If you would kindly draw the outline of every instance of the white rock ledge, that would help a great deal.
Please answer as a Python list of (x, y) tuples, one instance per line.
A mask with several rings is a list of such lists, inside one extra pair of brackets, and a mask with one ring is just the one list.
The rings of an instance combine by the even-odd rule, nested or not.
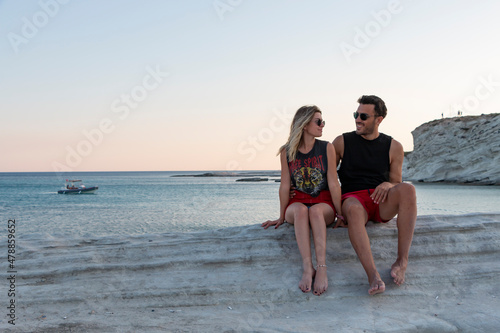
[(414, 140), (414, 151), (406, 155), (403, 171), (403, 179), (424, 182), (438, 182), (469, 183), (491, 185), (500, 185), (500, 113), (477, 116), (471, 116), (439, 119), (424, 124), (416, 128), (412, 133)]
[[(297, 287), (301, 274), (301, 262), (295, 240), (293, 227), (289, 225), (266, 230), (257, 225), (193, 233), (178, 233), (124, 237), (111, 237), (89, 240), (26, 239), (19, 242), (17, 267), (16, 326), (8, 325), (5, 307), (0, 326), (1, 332), (317, 332), (321, 331), (350, 332), (494, 332), (500, 327), (500, 213), (452, 216), (418, 216), (405, 284), (398, 288), (388, 275), (396, 254), (397, 231), (394, 220), (382, 225), (367, 224), (377, 266), (387, 286), (386, 293), (369, 297), (367, 279), (350, 243), (346, 229), (328, 229), (327, 254), (329, 290), (320, 297), (302, 293)], [(6, 305), (6, 294), (2, 293), (2, 304)]]

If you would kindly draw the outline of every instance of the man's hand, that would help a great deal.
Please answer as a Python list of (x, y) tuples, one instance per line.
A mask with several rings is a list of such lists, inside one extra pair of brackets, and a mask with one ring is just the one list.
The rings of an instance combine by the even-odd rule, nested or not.
[(389, 190), (394, 186), (392, 183), (388, 182), (384, 182), (375, 188), (374, 192), (370, 196), (375, 203), (378, 204), (383, 203), (387, 198)]
[(292, 186), (290, 188), (289, 199), (292, 199), (295, 195), (295, 190), (296, 188)]
[(266, 229), (271, 226), (274, 225), (276, 230), (280, 225), (284, 223), (284, 219), (278, 219), (273, 221), (269, 220), (261, 224), (262, 228), (263, 226), (265, 230)]

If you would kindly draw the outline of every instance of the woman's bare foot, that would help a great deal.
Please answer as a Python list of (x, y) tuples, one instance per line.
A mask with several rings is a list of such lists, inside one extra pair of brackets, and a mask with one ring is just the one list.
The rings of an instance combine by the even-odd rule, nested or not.
[(315, 277), (316, 272), (313, 267), (305, 269), (304, 269), (301, 281), (299, 283), (299, 288), (305, 293), (307, 293), (311, 291), (311, 287), (313, 278)]
[(383, 293), (385, 290), (385, 284), (382, 280), (378, 274), (370, 281), (370, 287), (368, 291), (368, 292), (370, 295), (374, 295), (379, 293)]
[(314, 285), (314, 295), (319, 296), (324, 293), (328, 289), (328, 285), (327, 268), (325, 265), (319, 265), (317, 268)]
[(405, 275), (407, 264), (402, 262), (401, 260), (396, 260), (396, 262), (392, 265), (391, 270), (391, 275), (394, 279), (394, 284), (395, 282), (398, 286), (399, 285), (403, 284), (405, 281)]

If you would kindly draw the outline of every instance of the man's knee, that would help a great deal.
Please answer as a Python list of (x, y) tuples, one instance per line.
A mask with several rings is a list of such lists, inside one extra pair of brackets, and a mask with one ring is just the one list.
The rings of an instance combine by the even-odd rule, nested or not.
[[(415, 188), (412, 184), (408, 183), (401, 183), (397, 185), (392, 189), (390, 190), (394, 193), (392, 193), (396, 198), (398, 202), (405, 201), (416, 202), (416, 192)], [(390, 191), (388, 195), (391, 195)]]
[(357, 199), (353, 198), (347, 198), (342, 205), (342, 212), (344, 216), (349, 224), (358, 222), (365, 224), (367, 219), (367, 214), (365, 209), (361, 203)]

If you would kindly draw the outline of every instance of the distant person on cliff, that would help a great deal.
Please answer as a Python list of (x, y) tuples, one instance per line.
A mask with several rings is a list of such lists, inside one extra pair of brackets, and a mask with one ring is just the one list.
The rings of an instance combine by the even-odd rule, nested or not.
[[(319, 296), (327, 290), (328, 286), (326, 259), (326, 227), (333, 223), (336, 216), (341, 220), (341, 191), (337, 176), (335, 161), (336, 155), (334, 147), (330, 142), (315, 139), (321, 137), (325, 123), (322, 118), (322, 113), (317, 106), (303, 106), (296, 113), (293, 119), (288, 140), (279, 150), (281, 165), (281, 181), (279, 189), (280, 209), (279, 219), (273, 221), (269, 220), (261, 224), (265, 229), (274, 225), (276, 230), (284, 221), (294, 225), (296, 238), (300, 254), (302, 258), (303, 274), (298, 287), (305, 293), (310, 291), (314, 279), (313, 293)], [(316, 257), (316, 267), (313, 266), (311, 250), (310, 229), (312, 233)], [(290, 198), (291, 183), (297, 189), (294, 198)]]
[(398, 240), (397, 257), (391, 268), (391, 275), (397, 285), (404, 284), (408, 260), (417, 214), (415, 186), (402, 182), (402, 168), (404, 153), (402, 145), (391, 137), (379, 132), (379, 126), (387, 114), (387, 109), (383, 100), (376, 96), (363, 96), (358, 99), (359, 106), (354, 115), (356, 127), (355, 131), (338, 136), (333, 142), (336, 153), (336, 164), (340, 163), (339, 176), (342, 189), (342, 208), (348, 227), (349, 238), (367, 275), (370, 287), (368, 293), (372, 295), (383, 292), (385, 288), (385, 284), (376, 268), (371, 250), (370, 241), (365, 226), (368, 221), (379, 222), (387, 222), (397, 215)]

